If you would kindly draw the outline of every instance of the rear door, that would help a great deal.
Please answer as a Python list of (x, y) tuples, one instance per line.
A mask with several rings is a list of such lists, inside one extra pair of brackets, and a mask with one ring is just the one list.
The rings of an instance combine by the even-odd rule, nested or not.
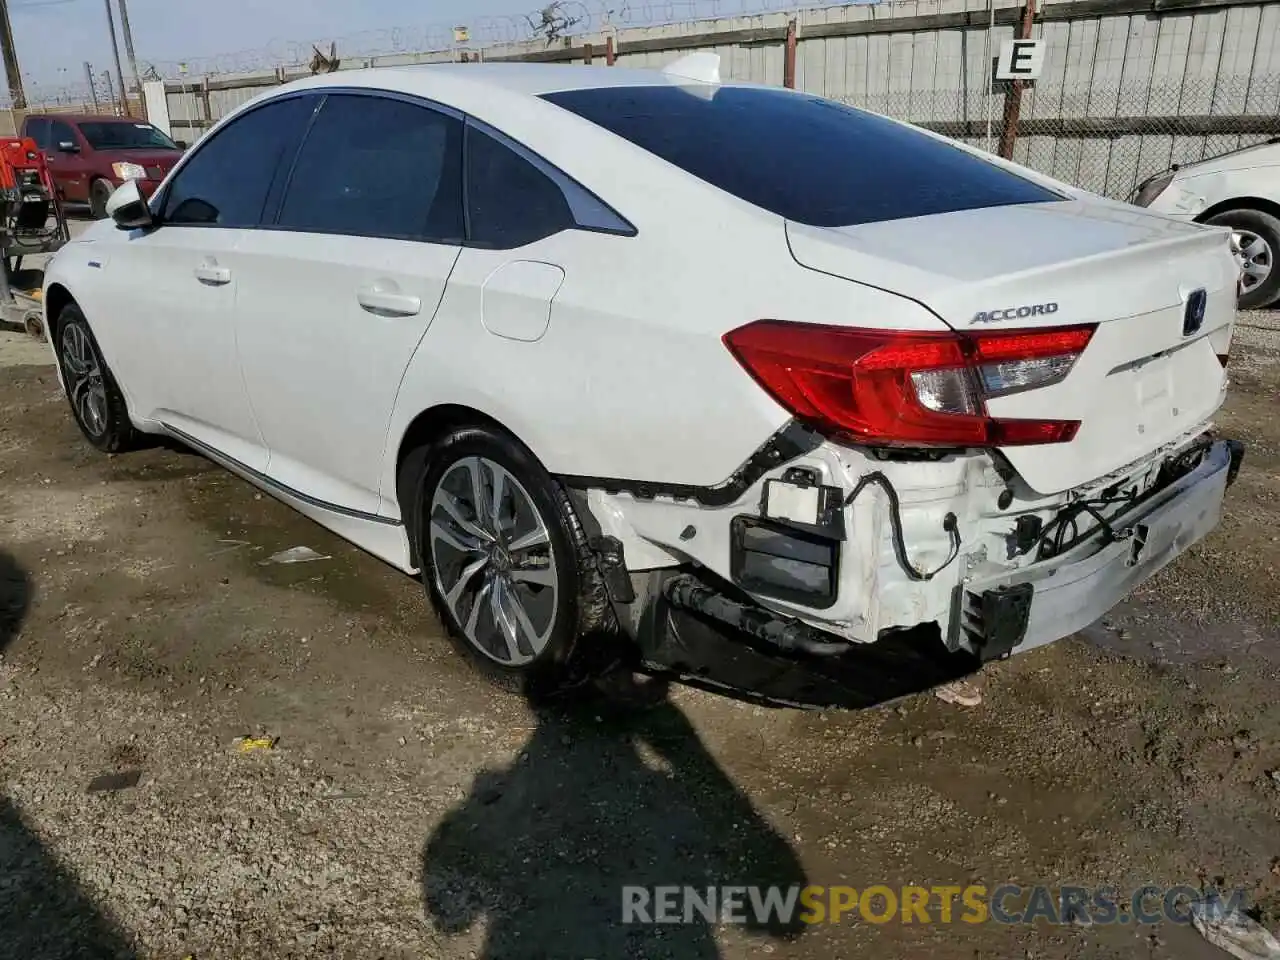
[(268, 474), (278, 483), (331, 507), (373, 515), (379, 508), (378, 482), (389, 421), (403, 372), (432, 321), (459, 252), (464, 234), (461, 163), (463, 122), (459, 116), (396, 95), (345, 93), (328, 94), (300, 151), (271, 229), (247, 235), (242, 245), (236, 320), (243, 377), (270, 455)]

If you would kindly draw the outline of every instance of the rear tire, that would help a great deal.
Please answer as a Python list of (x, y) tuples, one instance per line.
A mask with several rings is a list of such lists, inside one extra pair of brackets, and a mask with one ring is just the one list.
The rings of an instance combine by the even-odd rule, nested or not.
[(1268, 306), (1280, 298), (1280, 270), (1275, 261), (1280, 252), (1280, 219), (1263, 211), (1246, 207), (1224, 212), (1208, 219), (1207, 223), (1230, 227), (1242, 236), (1242, 249), (1246, 262), (1238, 304), (1241, 309), (1257, 309)]
[(108, 181), (101, 179), (94, 179), (90, 189), (89, 203), (92, 217), (96, 219), (107, 219), (106, 205), (114, 189)]
[(455, 428), (427, 447), (416, 485), (416, 531), (423, 584), (438, 615), (456, 645), (493, 683), (536, 700), (590, 678), (592, 674), (576, 654), (580, 638), (592, 627), (593, 607), (587, 595), (597, 575), (584, 532), (566, 493), (526, 448), (500, 430), (478, 425)]
[(56, 329), (57, 358), (74, 418), (87, 440), (96, 448), (107, 453), (119, 453), (136, 445), (137, 434), (129, 417), (126, 401), (112, 373), (106, 363), (86, 319), (76, 303), (68, 303), (59, 314)]

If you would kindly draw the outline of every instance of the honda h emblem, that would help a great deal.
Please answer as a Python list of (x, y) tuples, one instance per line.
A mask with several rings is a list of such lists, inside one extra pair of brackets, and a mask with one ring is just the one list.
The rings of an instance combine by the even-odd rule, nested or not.
[(1207, 295), (1205, 289), (1196, 289), (1190, 293), (1185, 304), (1183, 326), (1182, 332), (1184, 336), (1189, 336), (1199, 331), (1204, 321), (1207, 303)]

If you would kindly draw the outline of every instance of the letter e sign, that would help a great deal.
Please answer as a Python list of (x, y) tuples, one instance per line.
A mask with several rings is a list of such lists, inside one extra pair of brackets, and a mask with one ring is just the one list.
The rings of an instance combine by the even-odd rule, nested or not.
[(1042, 72), (1045, 53), (1044, 41), (1032, 39), (1015, 39), (1002, 42), (996, 73), (996, 80), (1036, 80)]

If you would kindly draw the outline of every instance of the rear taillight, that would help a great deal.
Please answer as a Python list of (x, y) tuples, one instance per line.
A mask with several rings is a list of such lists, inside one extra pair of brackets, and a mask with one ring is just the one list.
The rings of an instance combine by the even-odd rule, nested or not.
[(1080, 421), (993, 418), (986, 413), (986, 399), (1057, 383), (1065, 378), (1094, 333), (1094, 325), (1011, 332), (967, 334), (857, 329), (762, 320), (726, 333), (723, 341), (746, 370), (790, 413), (822, 430), (839, 434), (859, 444), (898, 446), (1002, 446), (1067, 442), (1074, 438)]

